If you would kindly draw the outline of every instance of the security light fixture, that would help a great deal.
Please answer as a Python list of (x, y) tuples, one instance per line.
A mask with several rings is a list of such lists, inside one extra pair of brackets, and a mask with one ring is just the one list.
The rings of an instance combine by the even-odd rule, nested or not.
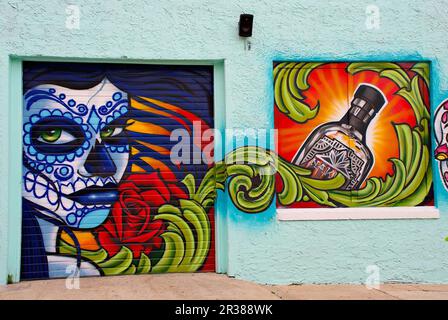
[(242, 14), (240, 15), (239, 26), (239, 36), (244, 37), (250, 37), (252, 36), (253, 22), (253, 17), (255, 17), (251, 14)]

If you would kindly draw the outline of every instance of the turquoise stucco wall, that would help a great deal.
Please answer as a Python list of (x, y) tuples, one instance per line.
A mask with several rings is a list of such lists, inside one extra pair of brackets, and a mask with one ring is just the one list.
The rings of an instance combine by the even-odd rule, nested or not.
[[(11, 127), (19, 126), (18, 117), (10, 117), (9, 107), (14, 108), (12, 92), (17, 92), (17, 82), (11, 74), (11, 56), (28, 57), (52, 57), (60, 59), (83, 60), (150, 62), (173, 60), (193, 60), (224, 61), (225, 84), (225, 109), (218, 120), (225, 123), (227, 128), (273, 128), (272, 61), (284, 59), (368, 60), (425, 59), (432, 61), (432, 105), (437, 106), (448, 94), (448, 45), (446, 17), (448, 13), (448, 1), (340, 1), (291, 0), (273, 1), (165, 1), (53, 1), (0, 0), (0, 74), (4, 77), (0, 87), (0, 151), (1, 157), (0, 176), (14, 178), (20, 171), (9, 171), (8, 164), (17, 145), (8, 136)], [(448, 282), (448, 243), (443, 240), (448, 234), (447, 195), (439, 192), (438, 199), (442, 214), (439, 220), (419, 220), (282, 222), (276, 221), (274, 208), (258, 215), (248, 215), (237, 211), (230, 202), (222, 206), (221, 213), (227, 222), (227, 252), (220, 268), (232, 276), (267, 283), (320, 283), (365, 282), (367, 265), (376, 264), (380, 269), (381, 281)], [(8, 229), (12, 228), (8, 220), (15, 204), (10, 201), (20, 196), (11, 193), (5, 177), (0, 184), (0, 283), (5, 283), (11, 258), (8, 254)], [(237, 36), (237, 21), (241, 12), (255, 14), (254, 33), (251, 51), (244, 50), (244, 42)], [(365, 28), (366, 8), (370, 3), (380, 7), (381, 26), (377, 31)], [(80, 29), (66, 29), (66, 7), (70, 3), (80, 7)], [(228, 201), (226, 195), (220, 195), (220, 199)]]

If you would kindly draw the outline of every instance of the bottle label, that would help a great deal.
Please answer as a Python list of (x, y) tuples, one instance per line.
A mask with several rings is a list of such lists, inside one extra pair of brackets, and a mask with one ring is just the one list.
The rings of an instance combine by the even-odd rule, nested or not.
[(300, 165), (313, 171), (312, 172), (311, 176), (318, 179), (330, 179), (336, 176), (338, 172), (344, 175), (346, 182), (340, 189), (350, 190), (357, 187), (361, 182), (361, 174), (366, 162), (357, 156), (354, 151), (339, 141), (326, 136), (324, 136), (314, 144), (305, 155)]

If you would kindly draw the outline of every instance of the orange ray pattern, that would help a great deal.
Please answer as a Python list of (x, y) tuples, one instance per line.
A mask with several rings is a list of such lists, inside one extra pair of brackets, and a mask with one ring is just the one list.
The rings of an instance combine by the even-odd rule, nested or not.
[(310, 133), (320, 125), (328, 122), (340, 120), (344, 114), (348, 111), (349, 105), (355, 91), (359, 84), (366, 83), (376, 86), (384, 93), (388, 102), (376, 116), (369, 125), (366, 136), (366, 143), (373, 153), (375, 162), (369, 176), (385, 177), (387, 173), (392, 175), (393, 171), (392, 163), (387, 159), (399, 157), (398, 140), (392, 123), (408, 123), (412, 128), (417, 123), (411, 107), (405, 99), (396, 94), (398, 89), (397, 85), (389, 79), (380, 77), (378, 73), (371, 71), (360, 71), (351, 76), (346, 70), (348, 63), (328, 63), (317, 68), (310, 73), (308, 80), (309, 88), (302, 93), (308, 105), (313, 106), (319, 102), (320, 109), (316, 117), (304, 123), (297, 123), (281, 112), (275, 106), (275, 125), (278, 130), (278, 149), (279, 155), (290, 162)]

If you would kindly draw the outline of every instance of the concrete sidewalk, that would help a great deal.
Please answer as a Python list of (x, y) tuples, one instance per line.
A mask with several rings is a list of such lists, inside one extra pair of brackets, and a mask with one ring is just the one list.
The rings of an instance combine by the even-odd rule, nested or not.
[(448, 299), (448, 285), (389, 284), (382, 284), (379, 289), (368, 290), (364, 285), (262, 285), (251, 282), (230, 278), (225, 275), (209, 273), (205, 274), (173, 274), (126, 276), (96, 277), (80, 279), (80, 289), (66, 289), (66, 279), (39, 281), (29, 281), (0, 287), (0, 300), (9, 299), (41, 299), (45, 300), (62, 299), (79, 299), (84, 300), (107, 299), (160, 299), (164, 300), (175, 299), (252, 299), (256, 300), (265, 299), (296, 299), (300, 300), (315, 299), (435, 299)]

